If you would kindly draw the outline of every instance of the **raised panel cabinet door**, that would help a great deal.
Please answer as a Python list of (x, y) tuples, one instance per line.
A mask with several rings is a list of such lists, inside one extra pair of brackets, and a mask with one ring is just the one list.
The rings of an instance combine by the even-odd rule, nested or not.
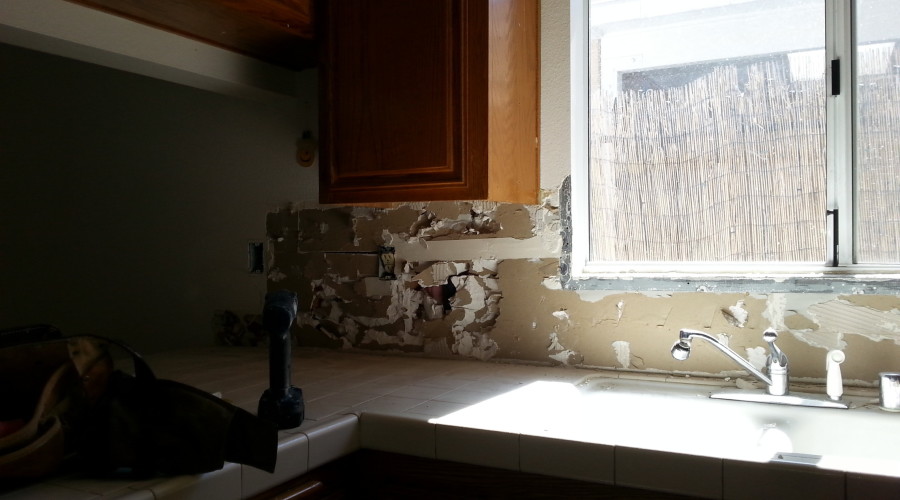
[[(501, 95), (490, 90), (492, 69), (491, 38), (497, 24), (492, 22), (492, 4), (513, 3), (482, 0), (321, 0), (316, 3), (317, 34), (320, 44), (320, 201), (324, 203), (350, 203), (478, 199), (489, 199), (491, 95)], [(527, 141), (533, 153), (536, 149), (534, 131)], [(536, 58), (529, 77), (536, 86)], [(526, 168), (536, 177), (536, 164)], [(536, 37), (530, 52), (536, 57)], [(536, 13), (530, 28), (536, 32)], [(529, 115), (536, 125), (536, 109)], [(536, 89), (530, 103), (536, 107)], [(532, 5), (537, 13), (536, 2), (523, 0)]]
[[(323, 57), (320, 66), (322, 100), (320, 198), (321, 202), (405, 201), (427, 196), (436, 199), (463, 198), (478, 187), (468, 184), (474, 180), (472, 169), (487, 168), (487, 115), (486, 96), (476, 96), (487, 84), (487, 31), (473, 28), (486, 25), (486, 2), (449, 0), (344, 0), (321, 2)], [(419, 194), (423, 186), (429, 186), (428, 192)]]

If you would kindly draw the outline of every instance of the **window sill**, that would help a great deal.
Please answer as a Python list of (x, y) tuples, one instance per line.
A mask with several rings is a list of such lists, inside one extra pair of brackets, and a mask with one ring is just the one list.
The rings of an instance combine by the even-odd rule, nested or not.
[(566, 177), (560, 189), (560, 219), (562, 246), (559, 268), (559, 281), (562, 288), (568, 290), (687, 292), (738, 293), (817, 293), (840, 294), (900, 294), (900, 267), (885, 267), (863, 266), (832, 268), (799, 268), (795, 265), (786, 265), (783, 272), (755, 273), (750, 266), (746, 272), (720, 273), (700, 272), (704, 267), (698, 265), (696, 272), (671, 273), (634, 271), (624, 272), (586, 272), (582, 269), (575, 270), (572, 265), (573, 243), (573, 227), (571, 201), (571, 177)]
[(726, 293), (825, 293), (848, 294), (897, 294), (900, 290), (900, 273), (881, 273), (844, 270), (803, 274), (707, 274), (657, 273), (605, 273), (574, 275), (566, 275), (561, 271), (568, 267), (561, 262), (560, 280), (563, 288), (570, 290), (613, 290), (636, 291), (701, 292)]

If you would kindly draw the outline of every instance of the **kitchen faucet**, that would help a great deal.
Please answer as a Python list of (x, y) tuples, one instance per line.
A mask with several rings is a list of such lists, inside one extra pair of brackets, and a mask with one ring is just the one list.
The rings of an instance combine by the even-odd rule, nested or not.
[(671, 350), (672, 356), (679, 360), (684, 360), (689, 357), (691, 350), (691, 340), (696, 337), (706, 340), (754, 376), (766, 384), (766, 390), (769, 395), (782, 396), (788, 394), (789, 377), (788, 358), (775, 343), (778, 336), (774, 329), (770, 328), (764, 331), (763, 338), (769, 345), (770, 351), (766, 363), (766, 375), (742, 357), (712, 336), (701, 331), (686, 329), (680, 330), (679, 339), (673, 346)]

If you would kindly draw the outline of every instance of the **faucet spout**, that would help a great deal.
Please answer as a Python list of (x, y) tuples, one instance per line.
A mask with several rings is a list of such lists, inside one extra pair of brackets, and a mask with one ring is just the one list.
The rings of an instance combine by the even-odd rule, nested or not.
[(764, 338), (772, 350), (767, 362), (768, 375), (763, 373), (738, 354), (723, 344), (713, 336), (697, 330), (683, 329), (679, 331), (679, 340), (672, 346), (672, 356), (679, 360), (685, 360), (689, 356), (691, 348), (691, 342), (693, 338), (700, 338), (706, 340), (716, 348), (766, 385), (768, 393), (774, 395), (783, 395), (787, 393), (788, 381), (787, 356), (774, 344), (777, 334), (772, 330), (766, 330)]

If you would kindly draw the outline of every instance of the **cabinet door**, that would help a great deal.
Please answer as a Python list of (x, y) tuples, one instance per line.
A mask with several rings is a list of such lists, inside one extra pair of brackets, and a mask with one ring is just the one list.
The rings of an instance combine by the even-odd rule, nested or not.
[(466, 199), (484, 199), (487, 195), (488, 138), (488, 2), (484, 0), (342, 0), (317, 3), (320, 55), (320, 202), (329, 203)]

